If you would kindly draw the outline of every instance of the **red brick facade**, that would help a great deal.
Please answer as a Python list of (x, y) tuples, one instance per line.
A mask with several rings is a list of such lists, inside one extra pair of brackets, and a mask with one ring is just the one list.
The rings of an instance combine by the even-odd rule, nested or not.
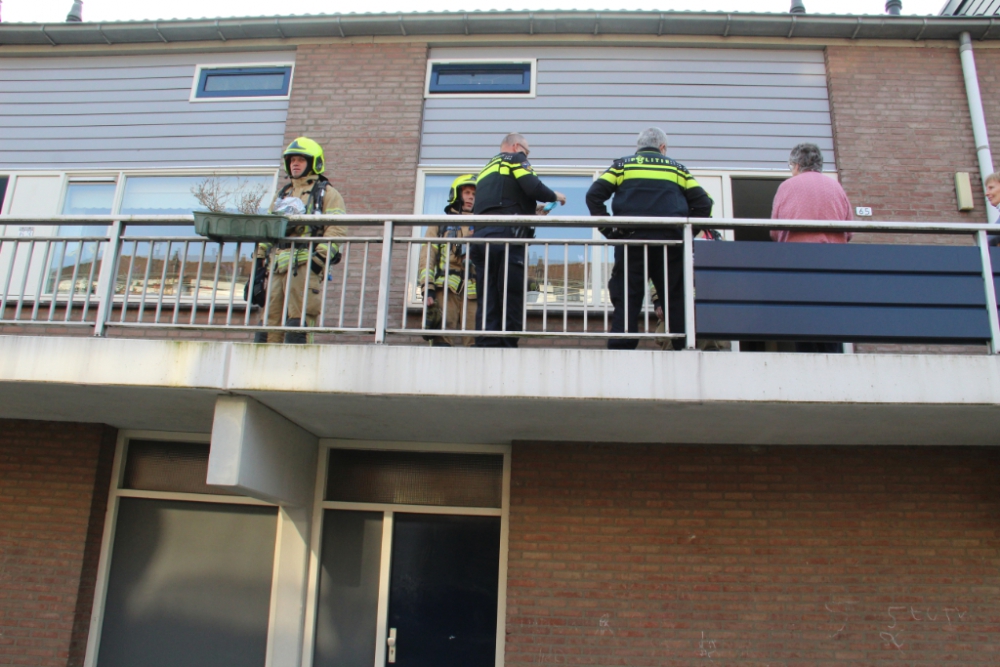
[(95, 584), (115, 440), (115, 431), (98, 425), (5, 420), (0, 423), (0, 605), (0, 665), (31, 665), (37, 667), (76, 667), (83, 664)]
[(822, 667), (897, 664), (946, 666), (995, 665), (1000, 651), (1000, 563), (1000, 492), (995, 481), (1000, 455), (996, 449), (602, 446), (518, 443), (513, 450), (507, 620), (506, 665), (559, 665), (688, 666), (697, 664)]
[[(327, 159), (327, 175), (344, 198), (348, 213), (385, 213), (408, 214), (413, 213), (427, 60), (427, 45), (419, 44), (393, 44), (305, 45), (297, 48), (295, 82), (290, 102), (286, 130), (286, 143), (303, 134), (323, 144)], [(372, 244), (368, 250), (364, 326), (373, 326), (377, 299), (381, 244)], [(404, 246), (396, 245), (392, 267), (393, 317), (401, 318), (406, 256)], [(347, 293), (357, 295), (361, 288), (364, 245), (353, 246)], [(357, 326), (358, 298), (344, 304), (348, 326)], [(352, 235), (381, 237), (381, 227), (359, 227), (350, 229)], [(339, 287), (344, 264), (334, 271), (333, 283)], [(341, 336), (321, 342), (356, 342), (354, 338)], [(340, 312), (332, 296), (327, 300), (332, 312)], [(400, 228), (396, 236), (410, 236), (409, 228)], [(358, 340), (370, 342), (370, 336)]]
[[(881, 221), (986, 222), (986, 214), (958, 48), (828, 46), (826, 50), (827, 72), (838, 169), (841, 182), (854, 206), (871, 206), (874, 218)], [(964, 213), (958, 211), (953, 177), (956, 172), (971, 172), (976, 209)]]
[(1000, 50), (993, 48), (984, 48), (981, 43), (973, 42), (974, 53), (987, 128), (991, 143), (991, 151), (994, 162), (994, 172), (1000, 160)]

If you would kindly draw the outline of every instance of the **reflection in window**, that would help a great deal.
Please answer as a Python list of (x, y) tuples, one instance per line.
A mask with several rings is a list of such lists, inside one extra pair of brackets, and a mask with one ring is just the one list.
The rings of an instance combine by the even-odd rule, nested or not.
[[(214, 292), (216, 301), (233, 299), (242, 302), (243, 288), (250, 275), (254, 243), (227, 243), (220, 246), (215, 243), (205, 243), (201, 238), (168, 240), (164, 237), (193, 237), (193, 226), (174, 225), (170, 226), (135, 226), (128, 228), (126, 236), (134, 239), (158, 237), (165, 240), (149, 241), (130, 240), (123, 243), (115, 291), (132, 299), (146, 295), (205, 300), (212, 297), (216, 265), (220, 282)], [(245, 191), (256, 188), (264, 188), (265, 196), (258, 211), (269, 205), (273, 178), (265, 175), (234, 176), (201, 175), (197, 176), (151, 176), (131, 177), (127, 178), (120, 213), (127, 215), (185, 215), (197, 210), (206, 210), (193, 193), (208, 179), (216, 179), (219, 186), (228, 194), (225, 198), (227, 211), (236, 212), (240, 187)]]
[[(608, 298), (600, 286), (602, 274), (607, 276), (608, 266), (613, 260), (613, 253), (600, 246), (566, 245), (548, 245), (548, 273), (546, 281), (545, 263), (546, 247), (542, 245), (529, 245), (527, 258), (528, 292), (526, 298), (528, 305), (555, 304), (567, 304), (582, 306), (585, 301), (593, 306)], [(549, 214), (551, 219), (561, 216), (589, 216), (584, 197), (594, 179), (589, 175), (574, 176), (541, 174), (542, 181), (551, 188), (566, 195), (567, 205), (558, 206)], [(422, 213), (430, 215), (443, 214), (452, 182), (460, 173), (456, 172), (451, 174), (426, 174), (425, 179)], [(604, 239), (590, 227), (536, 227), (536, 239)], [(425, 228), (420, 228), (417, 233), (422, 235)]]
[[(93, 292), (96, 287), (96, 277), (99, 273), (104, 244), (96, 240), (91, 241), (79, 240), (85, 237), (105, 237), (109, 231), (107, 225), (63, 225), (58, 228), (58, 236), (78, 239), (54, 244), (50, 248), (49, 274), (45, 291), (61, 296), (70, 294), (79, 295)], [(62, 210), (62, 215), (110, 215), (112, 211), (117, 184), (113, 182), (70, 182), (67, 187)]]
[(531, 92), (531, 73), (532, 67), (530, 61), (520, 63), (436, 63), (432, 65), (428, 91), (432, 93), (505, 93), (522, 94)]
[[(153, 176), (129, 177), (126, 181), (124, 194), (120, 212), (125, 215), (185, 215), (197, 210), (207, 210), (199, 202), (194, 193), (197, 187), (207, 179), (216, 180), (221, 188), (230, 194), (224, 198), (227, 211), (237, 212), (236, 200), (238, 188), (264, 187), (266, 191), (270, 191), (273, 177), (262, 175), (239, 176), (197, 175), (195, 176)], [(269, 201), (265, 197), (261, 208), (265, 208)]]
[[(546, 281), (545, 261), (546, 257), (546, 246), (538, 245), (529, 246), (527, 259), (528, 287), (527, 302), (540, 304), (544, 302), (561, 304), (566, 303), (582, 305), (586, 301), (593, 302), (588, 286), (584, 281), (586, 264), (601, 253), (598, 248), (575, 245), (556, 245), (547, 246), (548, 272)], [(552, 189), (567, 195), (566, 206), (559, 205), (550, 213), (549, 217), (590, 215), (585, 202), (586, 193), (593, 181), (592, 176), (542, 176), (543, 182)], [(593, 228), (567, 227), (536, 227), (536, 239), (577, 239), (586, 240), (594, 238)], [(592, 275), (588, 273), (588, 282), (592, 283)]]
[(292, 66), (278, 66), (276, 67), (207, 68), (201, 70), (195, 98), (231, 98), (288, 96)]
[(0, 176), (0, 209), (2, 209), (5, 200), (6, 192), (9, 181), (9, 176)]

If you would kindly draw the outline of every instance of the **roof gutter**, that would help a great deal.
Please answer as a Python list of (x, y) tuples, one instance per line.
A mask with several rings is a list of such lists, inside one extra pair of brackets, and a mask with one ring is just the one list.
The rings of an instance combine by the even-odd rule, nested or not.
[(843, 15), (617, 11), (607, 12), (562, 11), (528, 12), (506, 12), (355, 14), (162, 21), (60, 24), (0, 24), (0, 45), (42, 45), (75, 46), (91, 44), (121, 44), (205, 42), (229, 42), (245, 40), (372, 37), (408, 35), (413, 37), (527, 35), (637, 35), (787, 38), (793, 28), (795, 39), (956, 40), (966, 31), (976, 39), (998, 39), (1000, 34), (990, 34), (990, 19), (978, 17), (925, 17), (847, 16)]

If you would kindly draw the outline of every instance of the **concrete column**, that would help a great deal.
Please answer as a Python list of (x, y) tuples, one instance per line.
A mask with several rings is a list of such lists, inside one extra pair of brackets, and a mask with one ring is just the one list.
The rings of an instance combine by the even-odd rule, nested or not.
[(211, 441), (207, 482), (252, 497), (283, 506), (309, 507), (312, 502), (318, 446), (318, 439), (307, 431), (249, 397), (223, 396), (217, 399)]
[(264, 667), (300, 667), (307, 594), (310, 534), (319, 443), (315, 436), (249, 397), (226, 396), (217, 398), (209, 459), (207, 483), (236, 491), (242, 494), (278, 504), (279, 510), (266, 662)]

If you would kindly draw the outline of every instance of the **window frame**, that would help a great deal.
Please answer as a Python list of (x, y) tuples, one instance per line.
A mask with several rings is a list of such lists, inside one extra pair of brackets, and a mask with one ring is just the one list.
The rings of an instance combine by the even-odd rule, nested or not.
[[(165, 177), (204, 176), (238, 177), (251, 176), (262, 176), (271, 178), (270, 197), (277, 191), (282, 172), (278, 167), (237, 167), (218, 166), (212, 167), (113, 169), (74, 170), (56, 171), (10, 171), (3, 174), (8, 177), (7, 193), (0, 211), (0, 233), (28, 237), (43, 235), (51, 232), (58, 237), (61, 225), (39, 227), (27, 225), (8, 225), (5, 219), (10, 213), (19, 176), (34, 177), (42, 176), (59, 178), (58, 193), (54, 198), (55, 205), (53, 215), (60, 215), (65, 205), (69, 185), (75, 183), (115, 183), (116, 187), (110, 216), (120, 216), (128, 179), (132, 177), (157, 176)], [(51, 291), (43, 289), (41, 294), (36, 294), (33, 286), (25, 291), (25, 303), (50, 303), (54, 297), (58, 303), (65, 301), (66, 295), (53, 295)], [(124, 237), (142, 236), (142, 226), (133, 225), (125, 230)], [(37, 285), (38, 274), (34, 271), (29, 277), (30, 286)], [(241, 298), (235, 300), (234, 307), (245, 308), (246, 304)], [(181, 298), (182, 306), (194, 301), (189, 295)], [(115, 295), (115, 303), (119, 303), (125, 299), (120, 295)], [(196, 235), (191, 227), (191, 238), (200, 239)], [(43, 270), (39, 261), (36, 271)], [(6, 270), (6, 263), (0, 263), (0, 267)], [(146, 297), (155, 300), (156, 295)], [(39, 234), (40, 228), (45, 234)]]
[[(425, 78), (424, 99), (465, 99), (469, 98), (480, 99), (528, 99), (536, 97), (537, 75), (537, 58), (520, 58), (516, 59), (428, 59)], [(529, 90), (525, 92), (440, 92), (431, 90), (434, 67), (440, 65), (478, 65), (476, 64), (489, 65), (528, 65), (530, 80)]]
[[(275, 62), (273, 63), (245, 63), (223, 64), (198, 64), (195, 68), (190, 95), (189, 102), (228, 102), (274, 100), (289, 100), (291, 95), (295, 66), (294, 62)], [(283, 94), (279, 95), (264, 94), (216, 95), (201, 95), (202, 88), (209, 72), (213, 70), (266, 70), (284, 68), (285, 81)]]
[[(271, 507), (276, 505), (247, 496), (137, 490), (122, 488), (129, 440), (156, 440), (210, 445), (211, 434), (131, 430), (123, 430), (118, 432), (97, 570), (89, 631), (84, 660), (85, 667), (95, 667), (99, 651), (112, 564), (114, 543), (120, 498), (140, 498), (158, 500), (175, 500), (188, 502)], [(278, 571), (277, 556), (272, 569), (272, 598)], [(273, 605), (268, 624), (269, 640), (275, 624)], [(275, 555), (279, 552), (281, 532), (279, 524), (275, 540)]]
[[(391, 558), (393, 518), (395, 513), (499, 517), (501, 522), (499, 564), (495, 667), (505, 667), (505, 653), (508, 565), (510, 521), (511, 445), (463, 444), (379, 441), (341, 440), (320, 438), (315, 481), (306, 596), (305, 629), (302, 645), (303, 665), (312, 665), (317, 634), (316, 621), (318, 614), (320, 567), (324, 510), (337, 509), (383, 512), (383, 534), (376, 641), (376, 665), (385, 664), (388, 626), (389, 581)], [(458, 507), (331, 501), (325, 500), (329, 456), (331, 449), (359, 449), (381, 451), (434, 452), (503, 455), (501, 508)]]

